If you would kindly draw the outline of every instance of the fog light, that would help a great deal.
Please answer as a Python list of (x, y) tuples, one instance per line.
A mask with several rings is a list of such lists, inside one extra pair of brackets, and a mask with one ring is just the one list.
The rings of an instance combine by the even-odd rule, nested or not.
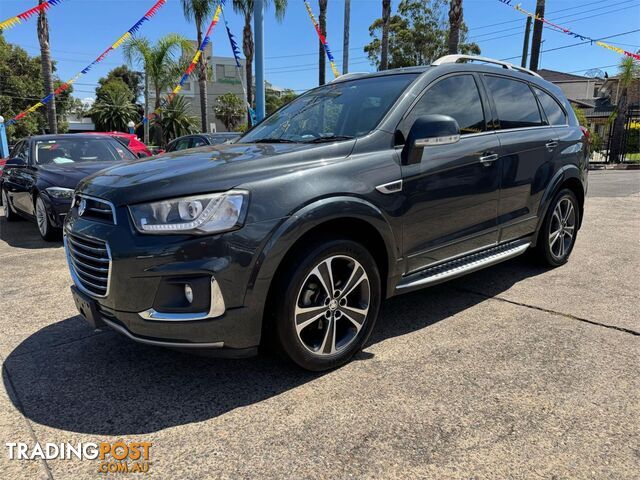
[(192, 288), (189, 284), (185, 284), (184, 289), (184, 293), (187, 300), (190, 305), (193, 301), (193, 292)]

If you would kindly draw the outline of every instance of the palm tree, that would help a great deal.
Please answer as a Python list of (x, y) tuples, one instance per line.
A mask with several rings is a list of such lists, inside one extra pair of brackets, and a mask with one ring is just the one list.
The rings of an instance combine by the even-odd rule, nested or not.
[(618, 96), (613, 123), (613, 127), (608, 160), (611, 162), (620, 162), (620, 156), (623, 151), (624, 130), (627, 120), (628, 98), (628, 90), (632, 83), (640, 77), (640, 65), (630, 57), (626, 57), (621, 60), (619, 67), (619, 74), (617, 77), (619, 83), (618, 90)]
[(135, 106), (131, 101), (129, 89), (110, 89), (103, 92), (100, 98), (93, 105), (89, 113), (96, 127), (96, 131), (119, 131), (124, 132), (128, 131), (128, 121), (135, 121), (138, 114)]
[[(51, 95), (54, 91), (52, 66), (49, 36), (49, 29), (46, 14), (43, 8), (39, 13), (37, 27), (37, 33), (39, 41), (41, 54), (41, 65), (43, 77), (44, 89), (46, 96)], [(57, 134), (57, 125), (55, 100), (51, 99), (47, 104), (47, 115), (49, 127), (49, 133), (53, 134)], [(46, 0), (39, 0), (39, 5), (43, 4)]]
[[(123, 45), (123, 54), (126, 60), (130, 65), (139, 64), (143, 66), (145, 73), (151, 84), (155, 95), (155, 109), (159, 108), (161, 104), (161, 96), (169, 88), (175, 84), (186, 67), (184, 57), (193, 53), (194, 48), (191, 42), (181, 35), (171, 33), (162, 37), (153, 45), (146, 37), (137, 37), (130, 40)], [(156, 142), (161, 143), (162, 139), (161, 128), (156, 128)], [(158, 125), (162, 125), (161, 121)]]
[(379, 70), (384, 70), (388, 69), (389, 35), (389, 28), (391, 13), (391, 0), (382, 0), (382, 25), (381, 48), (381, 59), (380, 63)]
[[(319, 85), (324, 85), (326, 82), (326, 54), (324, 45), (319, 41)], [(319, 24), (320, 30), (326, 38), (326, 19), (328, 3), (328, 0), (319, 0)]]
[(163, 132), (163, 139), (165, 144), (178, 137), (197, 132), (197, 127), (198, 119), (189, 113), (190, 107), (189, 103), (184, 96), (176, 95), (167, 104), (162, 117), (156, 117), (155, 125)]
[[(212, 16), (217, 6), (217, 0), (181, 0), (185, 16), (187, 20), (193, 20), (196, 26), (197, 34), (197, 41), (198, 45), (202, 45), (203, 35), (203, 25), (208, 18)], [(208, 132), (209, 128), (208, 117), (207, 66), (206, 58), (203, 56), (200, 61), (198, 72), (198, 78), (200, 99), (201, 121), (201, 132)]]
[[(251, 24), (253, 16), (254, 4), (254, 0), (233, 0), (233, 7), (235, 12), (244, 16), (243, 41), (243, 51), (246, 61), (247, 101), (249, 105), (253, 105), (253, 92), (252, 88), (253, 82), (253, 72), (252, 68), (254, 52), (253, 32)], [(274, 0), (276, 17), (280, 22), (284, 17), (285, 12), (287, 5), (287, 0)], [(265, 6), (268, 6), (273, 0), (265, 0)]]
[(448, 54), (457, 54), (460, 37), (460, 31), (463, 19), (463, 13), (462, 0), (451, 0), (449, 12), (449, 24), (448, 47)]

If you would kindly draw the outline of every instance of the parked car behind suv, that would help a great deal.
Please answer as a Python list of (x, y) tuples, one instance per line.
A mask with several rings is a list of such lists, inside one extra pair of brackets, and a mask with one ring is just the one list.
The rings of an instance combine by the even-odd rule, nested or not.
[[(304, 94), (259, 124), (235, 143), (184, 151), (109, 169), (82, 182), (66, 222), (66, 245), (77, 307), (93, 326), (109, 327), (141, 343), (186, 349), (217, 349), (220, 354), (237, 355), (252, 353), (265, 339), (271, 339), (297, 364), (309, 370), (325, 370), (345, 363), (364, 345), (373, 328), (383, 299), (445, 281), (534, 249), (541, 260), (554, 268), (567, 262), (582, 220), (587, 178), (587, 144), (572, 109), (561, 91), (532, 72), (493, 60), (479, 59), (499, 66), (465, 62), (476, 57), (448, 56), (429, 66), (345, 76)], [(113, 217), (99, 219), (81, 209), (86, 198), (94, 198), (113, 209)]]
[(210, 145), (216, 145), (225, 143), (229, 143), (241, 137), (241, 133), (231, 132), (220, 132), (218, 133), (205, 133), (182, 136), (175, 139), (169, 143), (166, 149), (166, 152), (170, 152)]
[[(20, 216), (35, 220), (41, 235), (45, 240), (59, 240), (64, 219), (71, 205), (74, 189), (81, 179), (117, 162), (137, 160), (137, 157), (122, 144), (111, 137), (80, 134), (60, 134), (29, 137), (19, 141), (11, 151), (10, 157), (2, 169), (0, 180), (0, 191), (7, 221), (14, 221)], [(92, 204), (90, 208), (98, 207)]]

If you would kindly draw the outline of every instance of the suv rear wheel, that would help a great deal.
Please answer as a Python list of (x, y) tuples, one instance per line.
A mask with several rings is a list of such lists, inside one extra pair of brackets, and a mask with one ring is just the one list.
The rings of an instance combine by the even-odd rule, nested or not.
[(345, 239), (337, 239), (310, 246), (302, 250), (282, 277), (281, 288), (284, 292), (284, 301), (278, 302), (276, 325), (277, 340), (284, 352), (296, 363), (303, 368), (314, 371), (328, 370), (344, 364), (363, 346), (372, 331), (379, 311), (381, 291), (378, 268), (370, 253), (361, 244)]
[(539, 236), (536, 249), (540, 260), (547, 265), (554, 267), (562, 265), (567, 262), (575, 243), (580, 212), (575, 194), (570, 189), (564, 189), (556, 194), (543, 223)]

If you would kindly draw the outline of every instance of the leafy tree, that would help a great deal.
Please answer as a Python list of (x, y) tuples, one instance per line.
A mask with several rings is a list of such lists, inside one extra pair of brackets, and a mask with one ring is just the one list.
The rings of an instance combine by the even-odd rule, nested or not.
[(115, 79), (105, 84), (101, 89), (100, 93), (90, 111), (90, 115), (96, 127), (96, 131), (115, 131), (128, 132), (128, 122), (137, 120), (137, 110), (135, 106), (131, 101), (132, 92), (121, 79)]
[[(253, 105), (253, 73), (252, 68), (254, 52), (254, 44), (253, 39), (252, 24), (254, 4), (253, 0), (233, 0), (233, 7), (235, 12), (240, 14), (244, 17), (243, 40), (243, 51), (246, 61), (247, 101), (249, 105)], [(287, 6), (288, 0), (265, 0), (265, 7), (273, 2), (275, 5), (275, 11), (276, 17), (280, 22), (284, 17), (285, 11)]]
[(214, 112), (216, 116), (225, 126), (228, 131), (233, 131), (239, 125), (243, 118), (246, 108), (243, 100), (238, 95), (228, 92), (218, 97), (214, 106)]
[(142, 96), (144, 87), (143, 77), (141, 73), (131, 70), (125, 65), (121, 65), (108, 72), (107, 76), (99, 79), (98, 82), (99, 86), (96, 90), (97, 95), (99, 89), (109, 82), (116, 79), (122, 80), (132, 92), (132, 96), (131, 100), (133, 103), (137, 103), (139, 98)]
[[(428, 64), (439, 57), (445, 55), (448, 50), (448, 25), (445, 20), (444, 5), (443, 0), (402, 0), (398, 6), (397, 14), (391, 16), (389, 24), (389, 68), (395, 68)], [(381, 44), (380, 33), (383, 23), (383, 19), (376, 19), (368, 29), (373, 40), (364, 49), (372, 63), (379, 67), (381, 63)], [(466, 43), (467, 26), (462, 22), (460, 28), (460, 37), (459, 52), (467, 54), (480, 54), (480, 48), (474, 43)]]
[[(42, 77), (45, 95), (51, 95), (54, 91), (53, 64), (52, 65), (51, 56), (49, 34), (49, 27), (45, 11), (41, 10), (38, 16), (37, 29), (37, 33), (39, 41), (41, 54), (41, 59)], [(46, 104), (47, 115), (50, 133), (54, 134), (58, 133), (56, 113), (56, 105), (53, 101)], [(46, 0), (39, 0), (39, 5), (43, 4)]]
[[(216, 9), (218, 2), (214, 0), (181, 0), (183, 8), (184, 14), (187, 20), (193, 20), (196, 26), (198, 46), (202, 44), (203, 38), (203, 26), (209, 17), (211, 17)], [(207, 69), (207, 65), (206, 58), (203, 56), (200, 60), (198, 67), (198, 78), (200, 99), (201, 115), (201, 132), (207, 132), (209, 128), (208, 115)]]
[[(194, 49), (192, 43), (181, 35), (171, 33), (161, 37), (154, 45), (146, 37), (135, 37), (123, 45), (123, 53), (126, 60), (129, 64), (138, 64), (142, 65), (155, 93), (155, 106), (156, 110), (161, 104), (162, 96), (180, 77), (186, 67), (185, 55), (190, 56)], [(157, 122), (156, 135), (156, 141), (159, 145), (163, 140), (162, 126), (164, 122)], [(160, 111), (160, 116), (164, 115)]]
[(198, 119), (190, 114), (190, 104), (183, 95), (175, 95), (163, 110), (163, 115), (156, 117), (154, 125), (159, 128), (163, 135), (163, 141), (165, 145), (177, 137), (197, 132)]
[(281, 107), (287, 104), (297, 97), (297, 94), (293, 90), (287, 89), (282, 93), (278, 95), (274, 90), (267, 89), (265, 95), (266, 112), (268, 116), (269, 115)]
[[(7, 121), (36, 103), (45, 96), (43, 85), (40, 57), (30, 57), (26, 51), (21, 48), (7, 42), (0, 31), (0, 113)], [(48, 132), (48, 122), (45, 109), (41, 108), (29, 114), (15, 124), (7, 126), (7, 134), (11, 142), (27, 136)], [(71, 87), (55, 97), (58, 128), (60, 133), (66, 131), (66, 125), (63, 119), (72, 105)], [(54, 88), (60, 85), (60, 81), (54, 78)]]
[(608, 160), (611, 162), (619, 162), (623, 147), (623, 140), (628, 111), (628, 90), (632, 83), (640, 78), (640, 64), (630, 57), (626, 57), (621, 60), (619, 67), (619, 73), (617, 77), (619, 84), (619, 90), (617, 102), (614, 114), (612, 135)]

